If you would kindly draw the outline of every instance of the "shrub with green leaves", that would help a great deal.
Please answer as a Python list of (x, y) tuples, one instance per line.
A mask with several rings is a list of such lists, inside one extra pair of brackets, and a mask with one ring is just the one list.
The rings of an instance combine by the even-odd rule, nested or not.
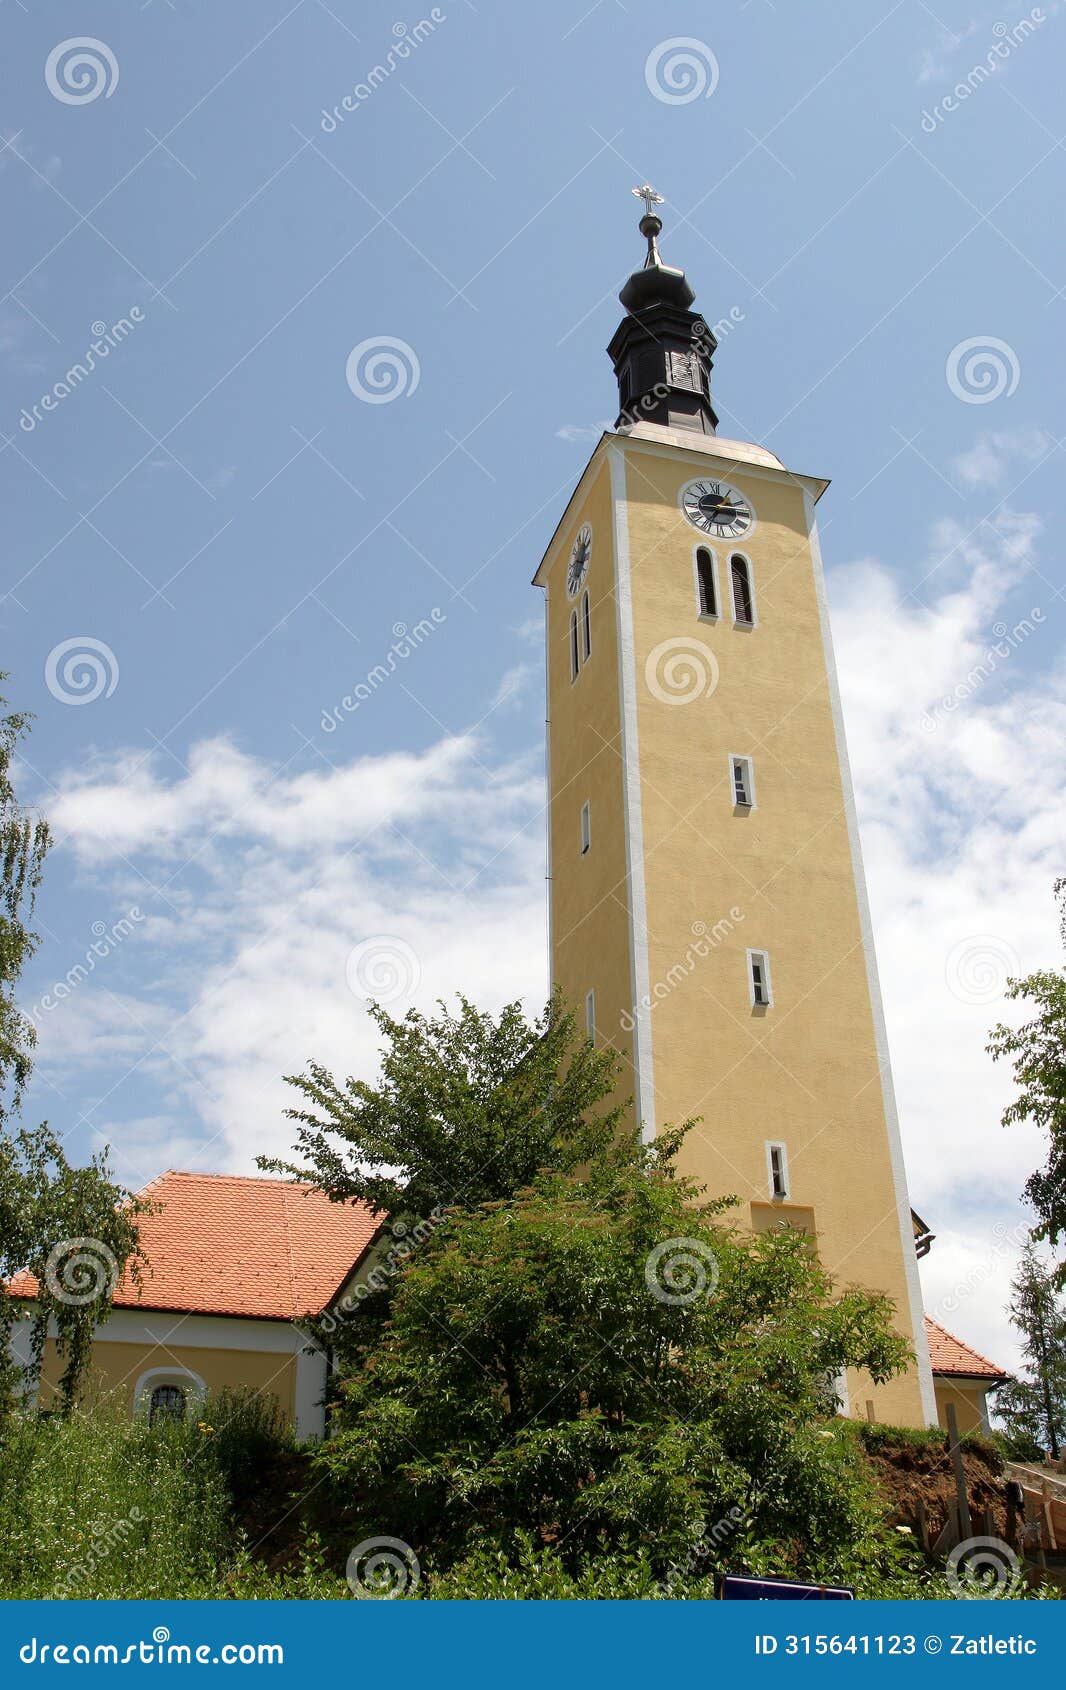
[(512, 1559), (523, 1541), (548, 1549), (571, 1571), (603, 1556), (642, 1557), (657, 1580), (696, 1557), (701, 1577), (722, 1563), (785, 1572), (830, 1566), (835, 1555), (873, 1553), (882, 1534), (880, 1513), (861, 1452), (835, 1419), (832, 1380), (853, 1366), (882, 1381), (906, 1364), (907, 1346), (891, 1329), (891, 1304), (882, 1296), (833, 1286), (804, 1237), (782, 1232), (753, 1237), (726, 1224), (727, 1203), (702, 1203), (698, 1188), (675, 1173), (680, 1130), (646, 1148), (624, 1139), (580, 1173), (546, 1172), (513, 1198), (454, 1213), (407, 1269), (396, 1290), (388, 1323), (359, 1371), (343, 1387), (331, 1437), (317, 1457), (359, 1503), (369, 1532), (398, 1535), (444, 1570), (480, 1552)]

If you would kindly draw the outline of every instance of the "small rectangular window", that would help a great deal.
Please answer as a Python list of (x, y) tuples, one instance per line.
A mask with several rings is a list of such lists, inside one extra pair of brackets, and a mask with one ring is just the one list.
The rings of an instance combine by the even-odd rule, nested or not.
[(590, 802), (586, 801), (583, 805), (581, 811), (580, 823), (581, 853), (585, 855), (589, 851), (591, 842), (590, 823)]
[(588, 591), (583, 595), (582, 604), (582, 655), (583, 661), (587, 661), (591, 653), (591, 635), (590, 602)]
[(770, 980), (769, 959), (766, 953), (748, 950), (750, 999), (753, 1007), (769, 1007), (773, 1003)]
[(730, 756), (730, 766), (734, 806), (745, 808), (754, 808), (754, 784), (752, 759), (741, 756)]
[(766, 1144), (770, 1196), (779, 1199), (787, 1198), (790, 1193), (786, 1146), (782, 1143), (771, 1143)]
[(576, 680), (578, 674), (579, 666), (578, 621), (576, 611), (571, 613), (569, 628), (571, 680)]
[(596, 1030), (595, 1013), (595, 995), (594, 990), (589, 990), (586, 995), (585, 1005), (586, 1023), (586, 1031), (589, 1039), (594, 1039)]

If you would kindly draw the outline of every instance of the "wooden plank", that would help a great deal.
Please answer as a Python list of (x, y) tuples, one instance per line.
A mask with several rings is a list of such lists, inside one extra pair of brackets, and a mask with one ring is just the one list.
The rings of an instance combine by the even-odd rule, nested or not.
[(954, 1470), (958, 1511), (959, 1528), (961, 1535), (960, 1541), (968, 1540), (973, 1536), (965, 1477), (965, 1472), (959, 1440), (956, 1411), (953, 1403), (949, 1401), (946, 1406), (948, 1423), (949, 1449)]

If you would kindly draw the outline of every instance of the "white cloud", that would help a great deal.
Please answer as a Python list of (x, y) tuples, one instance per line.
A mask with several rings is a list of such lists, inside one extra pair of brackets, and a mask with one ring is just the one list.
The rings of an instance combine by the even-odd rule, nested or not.
[(983, 27), (979, 20), (972, 20), (959, 31), (945, 30), (941, 32), (936, 47), (924, 50), (920, 58), (917, 79), (920, 85), (950, 75), (952, 59), (959, 48)]
[(609, 421), (583, 425), (570, 423), (562, 425), (555, 431), (555, 437), (570, 443), (593, 443), (599, 440), (602, 434), (613, 426)]
[(1038, 429), (983, 432), (971, 448), (953, 458), (952, 467), (960, 483), (969, 490), (979, 487), (1000, 488), (1017, 465), (1036, 465), (1054, 449), (1054, 441), (1043, 431)]
[(939, 1238), (922, 1270), (931, 1304), (944, 1298), (979, 1264), (991, 1260), (978, 1293), (966, 1298), (955, 1318), (960, 1335), (1009, 1365), (1016, 1344), (1002, 1307), (1017, 1250), (994, 1250), (996, 1225), (1013, 1228), (1022, 1214), (1018, 1196), (1027, 1174), (1044, 1159), (1036, 1130), (999, 1126), (1012, 1092), (1010, 1073), (985, 1053), (990, 1027), (1019, 1013), (1001, 997), (1007, 973), (1062, 966), (1051, 884), (1061, 870), (1062, 792), (1066, 783), (1066, 682), (1047, 624), (1032, 621), (1033, 633), (997, 657), (997, 629), (1020, 624), (1005, 604), (1023, 594), (1025, 609), (1053, 608), (1045, 582), (1028, 572), (1039, 526), (1033, 517), (1007, 513), (996, 531), (986, 524), (975, 538), (953, 524), (939, 525), (927, 568), (947, 559), (918, 590), (927, 606), (905, 596), (898, 581), (875, 562), (834, 571), (830, 583), (834, 630), (912, 1200)]
[[(386, 996), (389, 960), (401, 956), (400, 992), (388, 1006), (400, 1014), (412, 1003), (424, 1009), (460, 989), (490, 1007), (521, 995), (536, 1009), (546, 995), (542, 793), (535, 757), (488, 766), (484, 747), (470, 738), (442, 741), (421, 754), (387, 754), (302, 773), (274, 772), (223, 738), (193, 747), (186, 775), (171, 780), (163, 762), (125, 753), (63, 779), (51, 813), (83, 873), (127, 900), (133, 886), (152, 919), (105, 968), (150, 960), (163, 975), (166, 1005), (161, 1007), (149, 979), (140, 994), (111, 1000), (99, 975), (50, 1016), (41, 1034), (40, 1067), (62, 1081), (66, 1066), (106, 1058), (151, 1085), (170, 1118), (184, 1118), (181, 1132), (163, 1131), (153, 1154), (151, 1117), (128, 1138), (121, 1122), (122, 1084), (106, 1100), (119, 1170), (142, 1179), (151, 1160), (253, 1172), (256, 1153), (288, 1151), (293, 1134), (282, 1113), (292, 1096), (281, 1077), (316, 1057), (341, 1073), (373, 1072), (378, 1042), (358, 987)], [(162, 907), (115, 854), (117, 848), (166, 894)], [(348, 960), (358, 946), (365, 962), (355, 973)]]

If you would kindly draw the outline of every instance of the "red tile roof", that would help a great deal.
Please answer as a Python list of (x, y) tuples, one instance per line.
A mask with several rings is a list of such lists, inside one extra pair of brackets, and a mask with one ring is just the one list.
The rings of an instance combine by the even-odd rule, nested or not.
[(932, 1368), (934, 1374), (1001, 1380), (1006, 1377), (1004, 1371), (926, 1315), (925, 1324)]
[[(140, 1288), (125, 1273), (114, 1296), (115, 1306), (288, 1320), (320, 1312), (345, 1280), (378, 1228), (372, 1211), (362, 1204), (336, 1204), (308, 1185), (274, 1179), (169, 1171), (150, 1183), (142, 1194), (159, 1206), (140, 1221), (141, 1241), (148, 1262)], [(9, 1282), (12, 1295), (34, 1297), (38, 1282), (24, 1272)]]

